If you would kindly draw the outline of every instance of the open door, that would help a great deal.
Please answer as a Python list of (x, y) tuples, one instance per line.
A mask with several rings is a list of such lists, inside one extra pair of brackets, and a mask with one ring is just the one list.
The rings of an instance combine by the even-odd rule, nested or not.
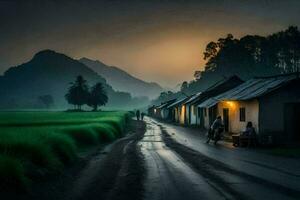
[(225, 132), (228, 132), (229, 130), (229, 109), (227, 108), (223, 108), (223, 119)]

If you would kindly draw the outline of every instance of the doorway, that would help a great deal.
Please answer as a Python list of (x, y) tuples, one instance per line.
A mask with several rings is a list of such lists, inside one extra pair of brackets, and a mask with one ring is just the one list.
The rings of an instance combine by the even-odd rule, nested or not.
[(229, 109), (227, 108), (223, 108), (223, 119), (225, 132), (228, 132), (229, 130)]

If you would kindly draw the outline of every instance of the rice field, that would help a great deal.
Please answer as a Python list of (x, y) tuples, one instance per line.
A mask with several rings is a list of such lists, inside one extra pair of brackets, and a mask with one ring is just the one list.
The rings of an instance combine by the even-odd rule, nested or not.
[(32, 180), (33, 176), (61, 171), (65, 166), (73, 162), (77, 158), (77, 154), (79, 149), (115, 140), (123, 134), (129, 119), (128, 112), (0, 112), (0, 188), (4, 189), (12, 186), (16, 189), (26, 189)]

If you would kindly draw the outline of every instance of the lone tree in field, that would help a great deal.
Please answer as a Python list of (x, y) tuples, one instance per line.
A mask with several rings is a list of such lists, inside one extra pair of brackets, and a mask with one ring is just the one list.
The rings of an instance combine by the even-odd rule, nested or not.
[(88, 106), (93, 107), (93, 110), (97, 112), (98, 106), (102, 106), (106, 104), (108, 102), (108, 98), (103, 86), (102, 83), (98, 83), (92, 87), (89, 95), (88, 102), (87, 101)]
[(75, 106), (75, 110), (76, 108), (80, 110), (81, 110), (81, 106), (87, 103), (87, 102), (89, 95), (88, 86), (85, 79), (81, 76), (79, 76), (75, 79), (77, 80), (73, 83), (71, 83), (71, 87), (69, 88), (68, 92), (65, 96), (65, 97), (69, 104), (71, 104)]

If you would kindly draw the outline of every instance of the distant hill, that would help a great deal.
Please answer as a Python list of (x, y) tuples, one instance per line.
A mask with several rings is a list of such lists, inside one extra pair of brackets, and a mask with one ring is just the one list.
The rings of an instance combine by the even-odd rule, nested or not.
[[(33, 108), (38, 107), (38, 97), (42, 95), (51, 95), (54, 99), (55, 106), (59, 108), (66, 107), (67, 105), (64, 96), (71, 82), (73, 82), (78, 75), (82, 75), (87, 80), (90, 85), (98, 82), (102, 82), (109, 96), (110, 106), (116, 107), (123, 104), (129, 104), (129, 102), (124, 102), (132, 100), (130, 94), (126, 93), (119, 93), (114, 91), (111, 86), (107, 84), (105, 79), (91, 69), (80, 62), (60, 53), (50, 50), (44, 50), (34, 55), (34, 57), (28, 62), (15, 67), (12, 67), (5, 72), (3, 76), (0, 76), (0, 108)], [(124, 98), (120, 101), (120, 98), (125, 96), (127, 100), (123, 100)]]
[(146, 82), (137, 78), (133, 76), (121, 69), (117, 67), (112, 66), (108, 66), (103, 63), (99, 61), (92, 60), (87, 58), (81, 58), (79, 61), (89, 67), (107, 80), (108, 84), (110, 84), (115, 90), (120, 91), (128, 92), (132, 94), (134, 96), (146, 96), (150, 98), (151, 99), (155, 98), (164, 90), (161, 86), (156, 83), (150, 82)]

